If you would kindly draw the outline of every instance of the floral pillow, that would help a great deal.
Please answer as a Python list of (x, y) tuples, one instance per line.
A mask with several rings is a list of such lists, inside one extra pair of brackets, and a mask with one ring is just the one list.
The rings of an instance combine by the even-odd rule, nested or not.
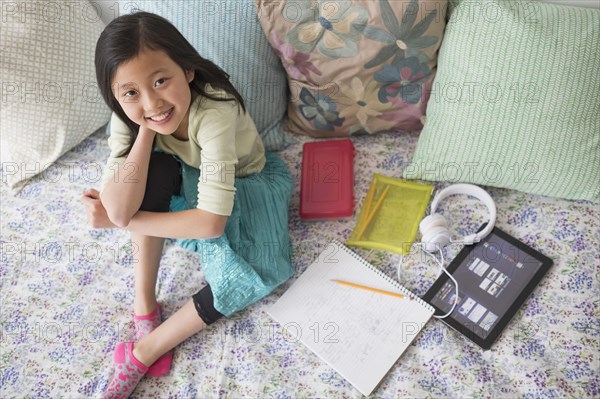
[(292, 132), (320, 137), (346, 136), (357, 134), (369, 134), (392, 130), (417, 131), (422, 129), (426, 105), (431, 89), (437, 63), (437, 55), (445, 26), (447, 0), (287, 0), (256, 0), (259, 20), (268, 39), (286, 69), (290, 91), (288, 107), (287, 129)]

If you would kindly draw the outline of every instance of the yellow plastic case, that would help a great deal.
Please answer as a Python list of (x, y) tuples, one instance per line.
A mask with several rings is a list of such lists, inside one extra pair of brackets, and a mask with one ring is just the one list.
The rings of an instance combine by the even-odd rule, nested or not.
[(357, 224), (346, 244), (351, 246), (390, 251), (401, 254), (408, 254), (411, 246), (414, 241), (419, 224), (423, 217), (428, 205), (434, 186), (426, 184), (411, 182), (378, 174), (374, 174), (372, 183), (360, 209), (357, 220)]

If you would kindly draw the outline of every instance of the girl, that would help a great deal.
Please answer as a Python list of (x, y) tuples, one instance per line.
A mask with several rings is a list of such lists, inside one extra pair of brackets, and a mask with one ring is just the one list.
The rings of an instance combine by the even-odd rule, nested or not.
[[(292, 178), (284, 163), (272, 153), (265, 153), (261, 139), (240, 95), (229, 81), (229, 76), (209, 60), (202, 58), (173, 25), (160, 16), (142, 12), (116, 18), (105, 29), (98, 40), (95, 60), (98, 84), (104, 99), (113, 112), (109, 142), (111, 151), (100, 194), (95, 190), (86, 190), (82, 199), (87, 209), (88, 219), (93, 228), (124, 228), (130, 231), (132, 244), (139, 249), (134, 253), (134, 320), (137, 342), (120, 342), (114, 352), (115, 374), (104, 394), (107, 398), (124, 398), (129, 396), (144, 375), (161, 376), (171, 368), (172, 348), (223, 316), (228, 316), (263, 297), (293, 274), (290, 258), (287, 211), (292, 188)], [(161, 325), (160, 307), (155, 296), (158, 268), (165, 237), (177, 238), (184, 247), (199, 252), (207, 284), (181, 308)]]

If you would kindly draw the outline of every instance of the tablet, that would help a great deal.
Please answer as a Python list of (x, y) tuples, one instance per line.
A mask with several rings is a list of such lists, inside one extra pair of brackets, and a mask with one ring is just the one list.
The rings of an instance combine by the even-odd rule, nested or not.
[[(465, 246), (446, 268), (458, 283), (459, 299), (455, 309), (451, 315), (441, 320), (483, 348), (489, 349), (510, 320), (552, 265), (552, 260), (508, 234), (495, 227), (489, 235), (476, 244)], [(446, 314), (453, 307), (455, 295), (455, 284), (443, 273), (422, 298), (435, 308), (438, 315)]]

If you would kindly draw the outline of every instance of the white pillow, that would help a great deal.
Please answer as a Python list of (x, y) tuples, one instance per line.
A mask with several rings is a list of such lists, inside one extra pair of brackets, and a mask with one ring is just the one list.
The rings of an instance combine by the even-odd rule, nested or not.
[(95, 44), (104, 26), (97, 14), (94, 5), (86, 1), (69, 1), (35, 2), (19, 0), (2, 4), (2, 28), (0, 38), (0, 87), (1, 91), (0, 130), (0, 160), (2, 164), (2, 181), (16, 193), (23, 187), (27, 179), (47, 168), (62, 155), (108, 121), (110, 113), (100, 94), (96, 83), (94, 61)]

